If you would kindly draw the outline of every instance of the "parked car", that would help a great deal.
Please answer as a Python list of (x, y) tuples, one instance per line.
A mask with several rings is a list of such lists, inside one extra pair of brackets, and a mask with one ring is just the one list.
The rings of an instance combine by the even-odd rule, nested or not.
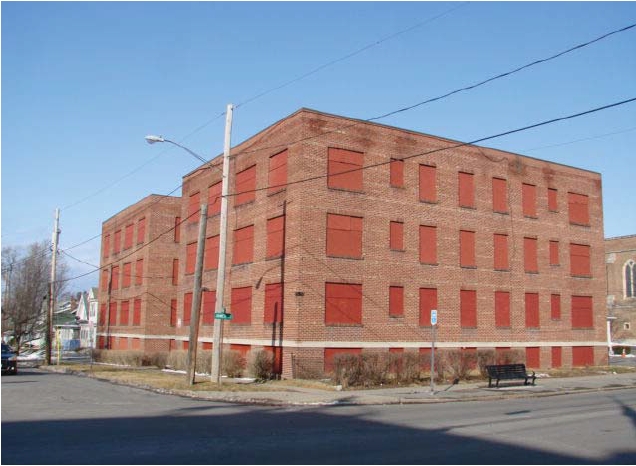
[(2, 365), (2, 373), (6, 373), (14, 375), (17, 374), (17, 359), (16, 355), (10, 346), (6, 344), (2, 343), (1, 353)]

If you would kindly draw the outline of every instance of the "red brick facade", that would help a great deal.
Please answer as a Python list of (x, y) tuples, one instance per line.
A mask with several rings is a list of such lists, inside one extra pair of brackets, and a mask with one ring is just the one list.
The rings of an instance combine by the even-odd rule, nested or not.
[[(225, 324), (224, 343), (237, 347), (282, 352), (282, 374), (292, 378), (300, 365), (328, 368), (333, 355), (345, 351), (427, 351), (431, 342), (430, 309), (438, 309), (437, 348), (515, 348), (524, 350), (530, 366), (545, 367), (605, 363), (605, 278), (600, 174), (487, 148), (459, 146), (457, 142), (419, 133), (302, 109), (233, 148), (231, 162), (225, 307), (240, 318)], [(184, 303), (194, 284), (187, 247), (197, 240), (198, 222), (187, 220), (181, 226), (179, 252), (168, 251), (175, 244), (162, 241), (155, 248), (166, 248), (161, 257), (148, 254), (149, 266), (160, 259), (167, 278), (156, 287), (176, 292), (166, 303), (176, 299), (175, 327), (170, 327), (170, 305), (166, 304), (162, 315), (144, 313), (145, 332), (133, 337), (147, 342), (172, 334), (171, 348), (183, 349), (189, 333), (183, 323)], [(180, 212), (167, 214), (187, 219), (200, 201), (208, 198), (210, 215), (206, 231), (212, 251), (218, 252), (218, 214), (220, 170), (202, 167), (185, 176)], [(116, 227), (124, 230), (132, 206), (104, 224), (104, 241), (113, 246)], [(202, 285), (212, 291), (216, 288), (216, 266), (205, 267)], [(212, 325), (202, 323), (200, 339), (208, 348), (212, 338)], [(172, 287), (173, 256), (179, 260), (178, 284)], [(146, 229), (151, 238), (163, 230), (146, 220)], [(124, 330), (110, 326), (109, 336), (116, 336)], [(555, 296), (559, 297), (559, 313), (555, 312)]]

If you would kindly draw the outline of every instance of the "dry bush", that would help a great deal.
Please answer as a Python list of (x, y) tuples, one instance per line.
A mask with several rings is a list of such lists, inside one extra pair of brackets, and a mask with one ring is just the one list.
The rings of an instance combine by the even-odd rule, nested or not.
[(112, 350), (98, 350), (93, 353), (94, 360), (104, 363), (135, 367), (140, 367), (143, 365), (144, 353), (140, 351)]
[(272, 352), (262, 350), (257, 352), (253, 355), (249, 365), (249, 371), (252, 376), (259, 380), (268, 380), (274, 378), (274, 356)]
[(469, 352), (464, 352), (457, 350), (447, 350), (440, 353), (439, 363), (436, 368), (438, 376), (443, 379), (445, 375), (450, 380), (460, 379), (461, 380), (466, 380), (476, 365), (477, 357), (475, 353)]
[(489, 349), (485, 350), (481, 349), (477, 351), (477, 362), (480, 373), (483, 378), (487, 377), (488, 375), (486, 368), (486, 366), (496, 364), (496, 354), (495, 350), (491, 350)]
[(334, 369), (333, 378), (335, 383), (340, 385), (344, 388), (351, 386), (358, 386), (363, 384), (363, 367), (361, 355), (351, 354), (339, 354), (334, 357), (333, 364)]
[(399, 366), (399, 370), (396, 374), (397, 381), (401, 383), (412, 383), (420, 381), (423, 362), (424, 357), (421, 354), (413, 352), (406, 352), (399, 355), (401, 357)]
[(362, 381), (364, 386), (376, 386), (388, 383), (389, 382), (393, 359), (389, 357), (389, 353), (372, 353), (368, 354), (362, 354), (361, 357)]
[(195, 372), (201, 374), (211, 374), (212, 359), (212, 355), (213, 351), (211, 350), (201, 350), (197, 351)]
[(142, 362), (142, 366), (154, 366), (160, 369), (164, 369), (166, 367), (168, 359), (168, 352), (155, 352), (151, 353), (146, 353)]
[(166, 366), (174, 370), (187, 370), (187, 356), (188, 350), (173, 350), (168, 353), (167, 357)]
[(241, 377), (246, 365), (246, 361), (240, 352), (232, 350), (228, 350), (223, 352), (222, 359), (222, 372), (226, 374), (229, 377)]
[(513, 350), (504, 350), (497, 352), (497, 356), (496, 361), (497, 364), (516, 364), (525, 363), (525, 351), (517, 349)]

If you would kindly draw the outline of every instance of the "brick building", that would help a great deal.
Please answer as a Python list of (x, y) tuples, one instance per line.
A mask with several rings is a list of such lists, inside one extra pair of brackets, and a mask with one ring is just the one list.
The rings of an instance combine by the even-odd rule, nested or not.
[[(292, 377), (299, 364), (314, 364), (327, 371), (335, 354), (379, 351), (427, 353), (431, 346), (430, 310), (438, 309), (437, 348), (444, 349), (523, 349), (529, 366), (541, 368), (605, 363), (607, 358), (605, 342), (605, 278), (600, 174), (523, 156), (378, 124), (302, 109), (232, 148), (225, 305), (234, 318), (224, 329), (224, 344), (241, 352), (263, 349), (274, 351), (284, 376)], [(198, 205), (207, 198), (209, 205), (204, 274), (200, 341), (204, 348), (211, 347), (218, 250), (221, 171), (202, 167), (184, 176), (180, 212), (171, 214), (182, 219), (178, 252), (147, 256), (150, 261), (165, 260), (164, 269), (172, 269), (171, 253), (179, 260), (174, 312), (166, 305), (162, 315), (145, 316), (145, 335), (116, 327), (123, 337), (155, 340), (155, 333), (171, 340), (171, 348), (186, 349), (198, 228)], [(114, 217), (119, 225), (132, 207)], [(105, 236), (113, 228), (104, 223)], [(158, 248), (175, 246), (162, 241)], [(151, 237), (160, 231), (148, 227)]]
[(636, 235), (631, 235), (605, 239), (605, 253), (607, 273), (607, 302), (609, 315), (617, 318), (612, 323), (612, 340), (618, 344), (636, 346), (636, 330), (634, 326), (636, 319)]

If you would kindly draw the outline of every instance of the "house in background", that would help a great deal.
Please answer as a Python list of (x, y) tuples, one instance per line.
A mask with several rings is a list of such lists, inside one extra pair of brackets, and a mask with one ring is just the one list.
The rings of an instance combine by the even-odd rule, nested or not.
[(79, 298), (78, 306), (75, 312), (80, 329), (80, 344), (81, 348), (95, 348), (96, 340), (96, 332), (98, 320), (98, 288), (94, 287), (87, 292), (82, 292)]
[(55, 341), (53, 349), (55, 352), (59, 348), (64, 351), (80, 349), (80, 341), (79, 337), (80, 331), (80, 327), (76, 316), (77, 304), (75, 300), (71, 300), (60, 302), (54, 313), (53, 318), (53, 326), (55, 334)]
[(611, 333), (613, 345), (626, 346), (636, 346), (636, 288), (636, 235), (631, 235), (605, 239), (605, 252), (608, 290), (607, 295), (608, 316), (615, 317), (611, 325)]

